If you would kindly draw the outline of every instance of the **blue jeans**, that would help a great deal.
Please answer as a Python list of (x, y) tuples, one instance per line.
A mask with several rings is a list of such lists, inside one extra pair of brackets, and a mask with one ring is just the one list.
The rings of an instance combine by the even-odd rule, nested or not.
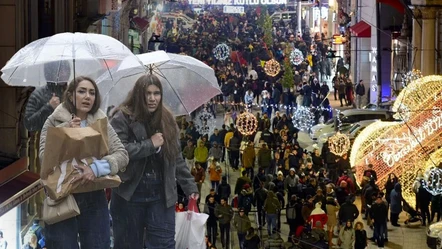
[(78, 236), (82, 249), (110, 249), (110, 225), (109, 212), (105, 193), (102, 189), (101, 191), (96, 191), (84, 193), (74, 194), (74, 197), (80, 210), (81, 215), (50, 225), (46, 224), (45, 231), (46, 247), (50, 249), (54, 248), (73, 249), (79, 249)]
[(147, 248), (152, 249), (166, 249), (175, 248), (175, 206), (167, 208), (162, 200), (150, 203), (139, 203), (127, 201), (117, 194), (112, 193), (111, 205), (110, 208), (113, 224), (114, 248), (143, 248), (144, 229), (146, 228), (147, 235), (146, 242)]
[(276, 229), (277, 221), (277, 214), (268, 214), (267, 212), (267, 226), (268, 234), (271, 235), (274, 228), (275, 229)]

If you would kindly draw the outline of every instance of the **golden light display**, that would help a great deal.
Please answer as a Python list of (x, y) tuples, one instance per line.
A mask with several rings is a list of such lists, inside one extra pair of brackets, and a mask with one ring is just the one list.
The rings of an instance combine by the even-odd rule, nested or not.
[(350, 148), (350, 140), (348, 136), (339, 132), (337, 132), (337, 133), (329, 138), (329, 146), (330, 152), (336, 155), (341, 156), (342, 156), (348, 152)]
[(412, 82), (405, 88), (401, 92), (397, 98), (393, 106), (393, 111), (401, 113), (399, 115), (405, 122), (387, 122), (379, 121), (372, 124), (365, 128), (356, 138), (354, 142), (350, 157), (350, 162), (353, 167), (356, 167), (356, 174), (358, 181), (361, 181), (363, 172), (367, 164), (372, 164), (378, 176), (378, 183), (379, 187), (383, 188), (390, 172), (398, 176), (403, 187), (403, 196), (412, 206), (415, 201), (411, 187), (419, 171), (425, 171), (424, 165), (427, 160), (429, 155), (442, 145), (442, 140), (438, 139), (442, 132), (442, 76), (426, 76)]
[(264, 66), (264, 70), (266, 74), (272, 77), (274, 77), (279, 74), (280, 70), (281, 72), (281, 67), (279, 62), (274, 59), (270, 59), (272, 60), (267, 61)]
[(248, 112), (243, 112), (245, 113), (240, 114), (238, 118), (237, 117), (236, 126), (237, 128), (240, 133), (247, 136), (255, 133), (257, 129), (258, 125), (258, 121), (257, 119), (252, 113)]

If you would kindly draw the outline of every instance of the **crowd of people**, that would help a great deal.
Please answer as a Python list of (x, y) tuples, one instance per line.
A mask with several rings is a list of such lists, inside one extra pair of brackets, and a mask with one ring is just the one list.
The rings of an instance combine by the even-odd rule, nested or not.
[[(183, 153), (189, 168), (192, 170), (196, 184), (203, 185), (207, 173), (212, 184), (209, 195), (205, 198), (203, 211), (208, 214), (207, 231), (208, 248), (215, 248), (219, 226), (222, 248), (229, 248), (230, 226), (236, 227), (240, 249), (259, 248), (260, 241), (267, 248), (284, 248), (284, 242), (292, 243), (291, 248), (330, 248), (334, 245), (333, 238), (338, 237), (339, 248), (366, 248), (369, 239), (375, 242), (381, 249), (388, 240), (387, 223), (389, 219), (393, 226), (399, 226), (398, 218), (403, 209), (410, 213), (412, 218), (416, 218), (408, 208), (402, 208), (403, 199), (401, 193), (401, 185), (393, 174), (383, 189), (376, 185), (377, 175), (371, 165), (367, 165), (361, 186), (357, 186), (347, 153), (341, 157), (330, 152), (326, 143), (321, 150), (316, 148), (311, 152), (302, 149), (297, 140), (297, 132), (289, 118), (280, 116), (278, 112), (271, 121), (266, 114), (257, 116), (259, 125), (255, 134), (248, 136), (242, 135), (233, 124), (216, 129), (213, 134), (198, 134), (192, 121), (188, 122), (183, 119), (179, 121)], [(231, 189), (220, 165), (227, 165), (240, 176)], [(373, 237), (368, 238), (362, 222), (355, 222), (361, 214), (373, 232)], [(257, 211), (256, 225), (251, 223), (248, 215)], [(290, 234), (281, 234), (281, 226), (288, 224)], [(357, 195), (361, 195), (361, 206), (357, 208), (355, 201)], [(266, 229), (268, 237), (264, 240), (261, 229)], [(177, 205), (185, 207), (185, 200), (181, 199)], [(418, 186), (420, 194), (427, 190), (422, 186)], [(281, 214), (285, 210), (286, 222), (282, 221)], [(424, 201), (427, 197), (422, 193), (419, 198)], [(428, 210), (429, 201), (425, 201), (426, 205)]]

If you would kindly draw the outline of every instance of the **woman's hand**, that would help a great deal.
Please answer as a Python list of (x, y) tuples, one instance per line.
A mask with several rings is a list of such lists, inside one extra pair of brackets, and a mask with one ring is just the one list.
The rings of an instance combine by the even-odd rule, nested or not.
[(81, 126), (81, 119), (78, 117), (74, 117), (73, 119), (69, 121), (69, 127), (72, 128), (80, 128)]
[(151, 140), (155, 148), (158, 148), (162, 146), (164, 142), (163, 134), (161, 133), (158, 133), (154, 134), (151, 138)]
[(81, 170), (80, 176), (77, 176), (73, 178), (72, 183), (75, 183), (80, 182), (81, 185), (94, 181), (96, 179), (95, 175), (90, 167), (83, 164), (80, 164), (76, 167)]

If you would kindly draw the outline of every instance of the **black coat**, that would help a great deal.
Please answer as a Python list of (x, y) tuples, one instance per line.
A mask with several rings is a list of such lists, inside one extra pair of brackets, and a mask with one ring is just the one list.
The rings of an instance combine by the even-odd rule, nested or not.
[(32, 93), (27, 103), (26, 107), (24, 125), (28, 131), (37, 131), (41, 130), (47, 118), (51, 115), (54, 110), (49, 102), (55, 92), (56, 96), (60, 98), (60, 103), (62, 100), (62, 93), (64, 89), (60, 85), (54, 84), (48, 84), (48, 85), (35, 89)]

